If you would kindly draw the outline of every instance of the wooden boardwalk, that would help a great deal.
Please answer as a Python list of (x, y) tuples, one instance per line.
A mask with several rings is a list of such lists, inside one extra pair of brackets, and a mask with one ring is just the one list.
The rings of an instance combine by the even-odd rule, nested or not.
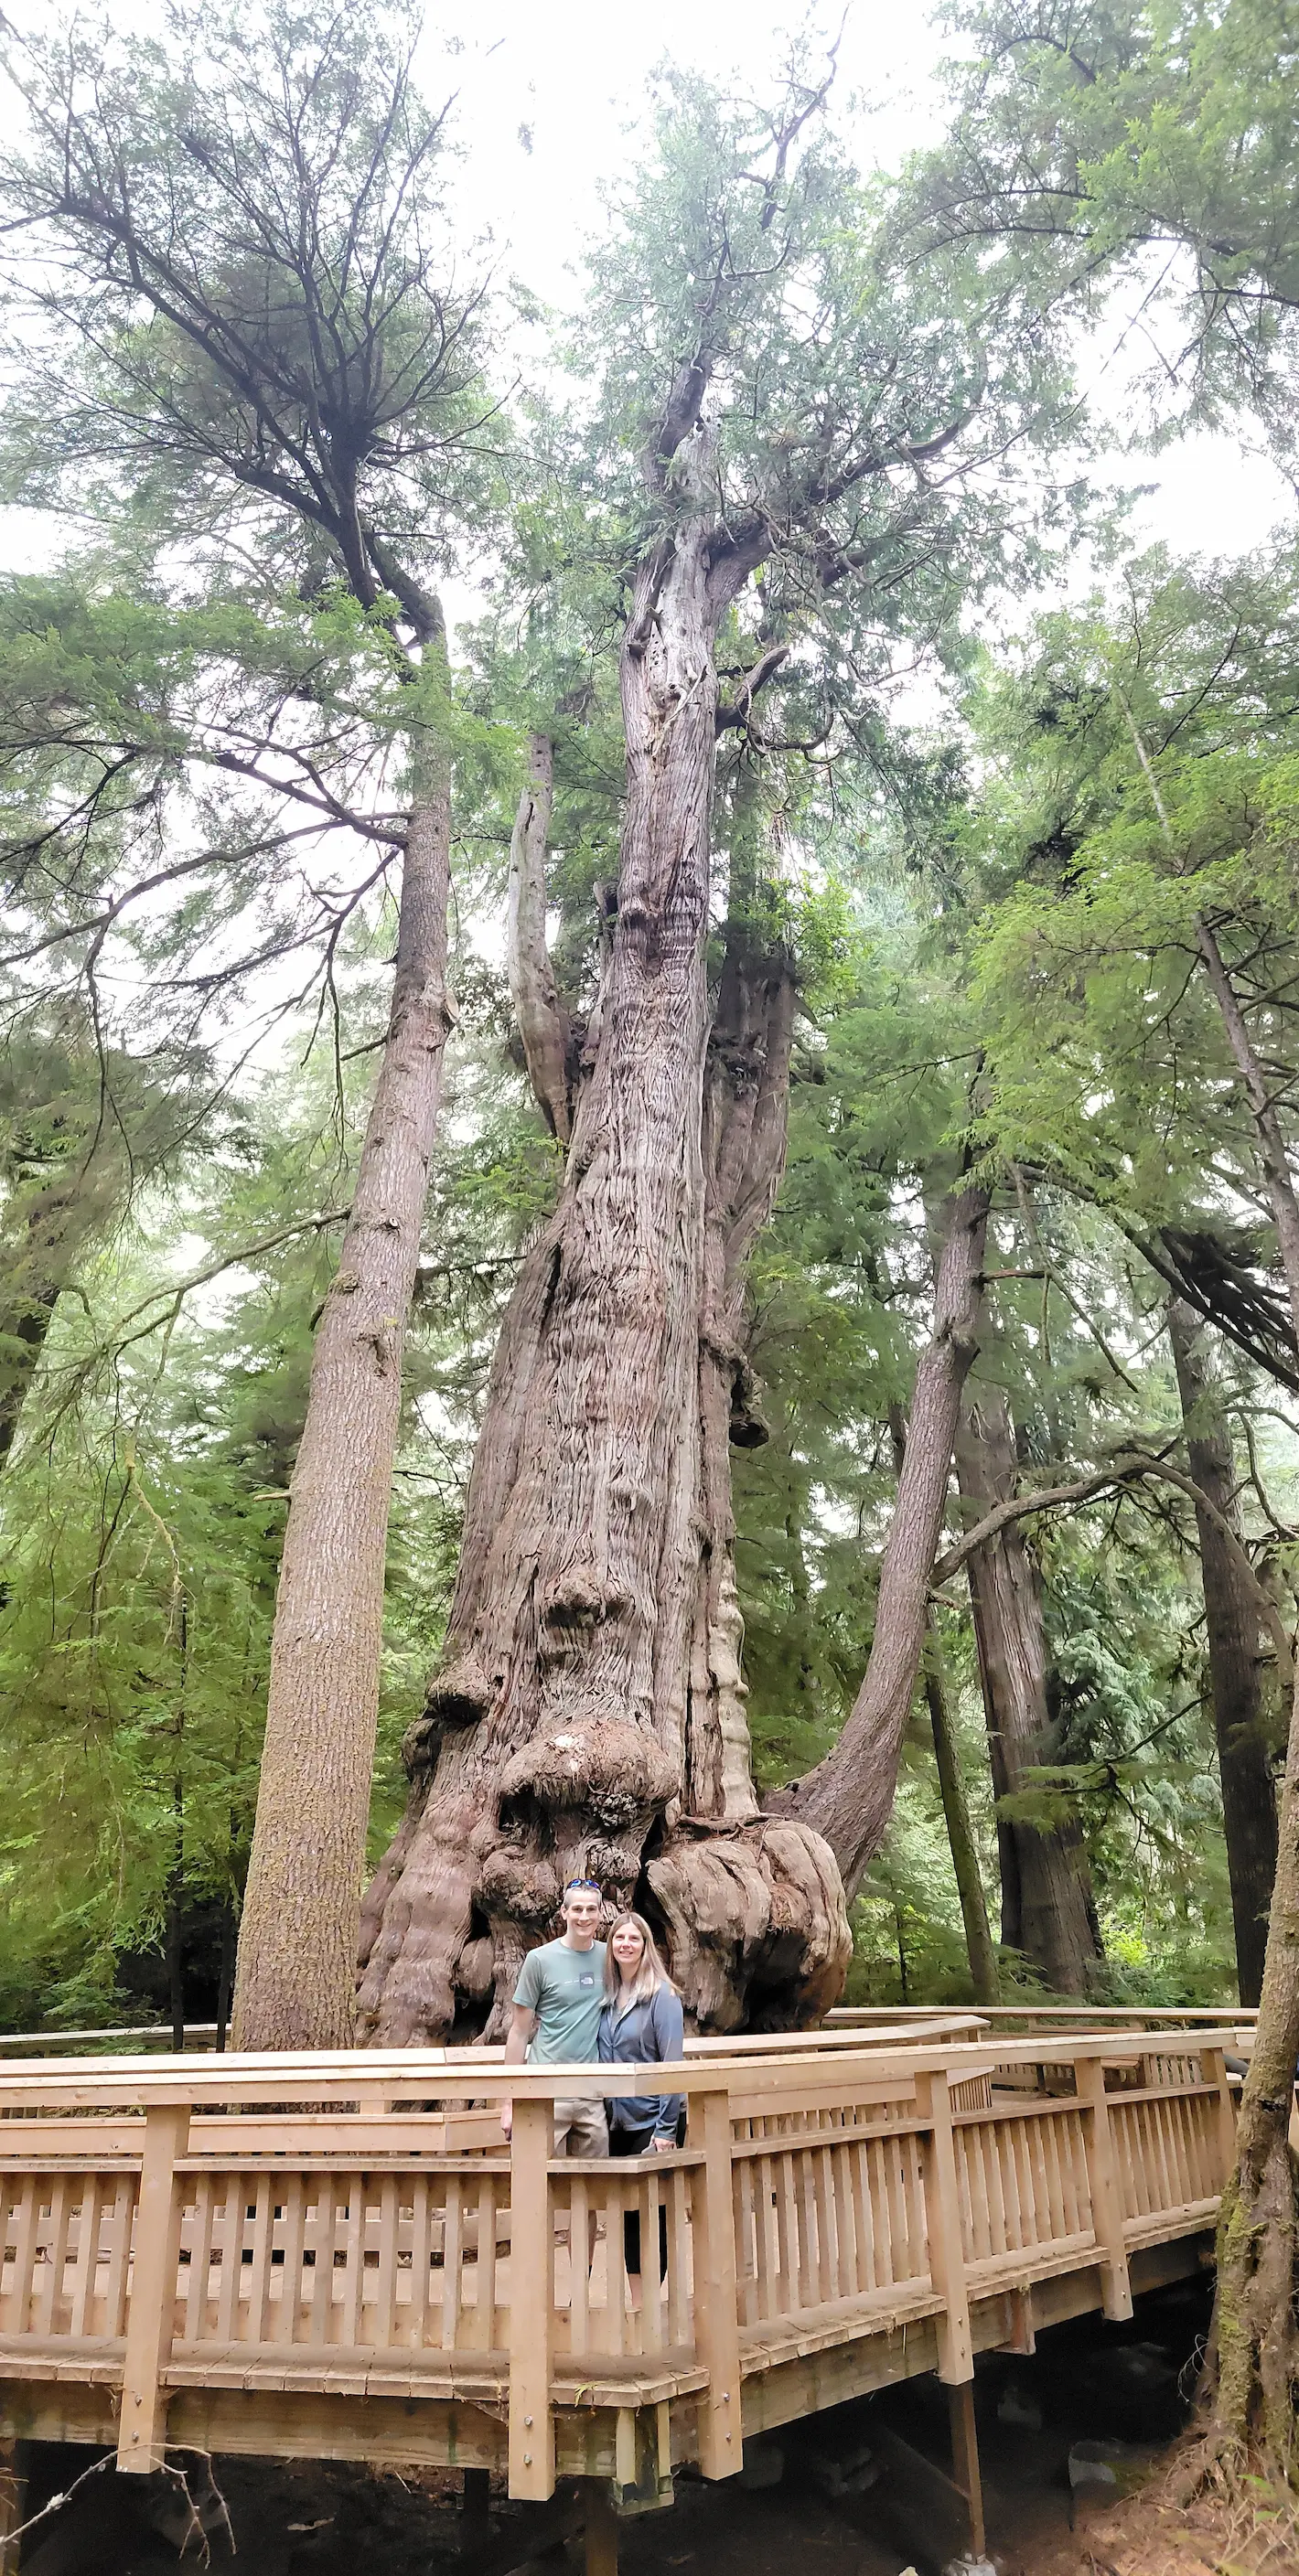
[[(698, 2043), (661, 2084), (688, 2095), (687, 2147), (643, 2162), (552, 2160), (551, 2098), (619, 2090), (626, 2072), (503, 2070), (497, 2051), (303, 2057), (90, 2058), (0, 2064), (0, 2433), (116, 2446), (124, 2470), (150, 2470), (168, 2448), (506, 2470), (512, 2496), (546, 2499), (560, 2475), (603, 2480), (650, 2503), (685, 2461), (715, 2479), (738, 2471), (743, 2438), (923, 2370), (967, 2392), (978, 2350), (1031, 2347), (1035, 2329), (1090, 2308), (1127, 2317), (1134, 2292), (1196, 2270), (1205, 2260), (1234, 2136), (1228, 2028), (1068, 2030), (1009, 2037), (966, 2014), (923, 2026), (838, 2024), (809, 2036)], [(646, 2253), (643, 2309), (632, 2310), (622, 2256), (624, 2217), (634, 2211)], [(514, 2096), (514, 2141), (505, 2147), (495, 2104)], [(663, 2228), (668, 2262), (661, 2282), (651, 2254)]]

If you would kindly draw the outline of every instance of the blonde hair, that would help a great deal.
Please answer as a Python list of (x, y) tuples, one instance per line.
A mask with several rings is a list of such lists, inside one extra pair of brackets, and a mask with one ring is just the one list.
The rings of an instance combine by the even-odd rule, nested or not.
[(628, 1910), (618, 1914), (604, 1936), (606, 1944), (604, 1983), (606, 1999), (612, 2002), (624, 1991), (620, 1968), (614, 1956), (613, 1941), (618, 1931), (626, 1926), (633, 1927), (642, 1939), (643, 1951), (641, 1962), (632, 1990), (632, 2000), (637, 2003), (648, 2001), (659, 1985), (676, 1991), (658, 1949), (649, 1923), (638, 1913)]

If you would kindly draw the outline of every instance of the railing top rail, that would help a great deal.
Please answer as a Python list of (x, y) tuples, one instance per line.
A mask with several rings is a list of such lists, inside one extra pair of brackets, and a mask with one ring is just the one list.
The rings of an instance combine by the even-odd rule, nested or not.
[[(508, 2067), (469, 2051), (411, 2050), (232, 2055), (166, 2059), (155, 2057), (12, 2062), (0, 2067), (0, 2108), (147, 2108), (272, 2104), (299, 2118), (295, 2103), (332, 2103), (382, 2098), (550, 2100), (575, 2093), (608, 2098), (628, 2090), (627, 2066)], [(774, 2112), (784, 2089), (795, 2093), (812, 2075), (814, 2059), (792, 2052), (777, 2056), (694, 2059), (654, 2069), (654, 2091), (690, 2094), (769, 2091)], [(847, 2094), (856, 2076), (873, 2085), (896, 2080), (900, 2092), (909, 2092), (917, 2075), (944, 2072), (956, 2083), (989, 2067), (989, 2041), (835, 2050), (832, 2065)], [(1150, 2034), (1143, 2030), (1051, 2034), (1051, 2058), (1123, 2062), (1147, 2051)], [(994, 2060), (1000, 2067), (1033, 2064), (1042, 2058), (1041, 2038), (997, 2040)], [(1195, 2048), (1231, 2045), (1237, 2024), (1194, 2031)]]
[[(1026, 2003), (1011, 2005), (980, 2005), (979, 2014), (989, 2024), (1011, 2018), (1032, 2018), (1047, 2021), (1077, 2020), (1107, 2025), (1137, 2023), (1153, 2027), (1166, 2022), (1185, 2024), (1235, 2024), (1256, 2020), (1258, 2008), (1228, 2005), (1209, 2007), (1156, 2006), (1104, 2007), (1081, 2003), (1071, 2005)], [(849, 2028), (860, 2020), (873, 2021), (877, 2011), (875, 2007), (835, 2006), (828, 2013), (825, 2020), (839, 2028)], [(918, 2006), (906, 2008), (910, 2018), (923, 2025), (929, 2015), (945, 2008)]]

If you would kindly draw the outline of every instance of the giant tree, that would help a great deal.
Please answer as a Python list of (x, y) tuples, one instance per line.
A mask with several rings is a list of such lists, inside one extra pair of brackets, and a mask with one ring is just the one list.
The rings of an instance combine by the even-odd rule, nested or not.
[[(199, 10), (169, 8), (163, 41), (94, 39), (82, 26), (6, 44), (5, 69), (25, 103), (27, 128), (0, 171), (19, 283), (45, 320), (9, 409), (8, 436), (32, 491), (90, 492), (112, 511), (117, 482), (229, 589), (248, 588), (248, 557), (309, 598), (348, 597), (404, 682), (407, 776), (401, 820), (360, 811), (359, 828), (400, 858), (395, 967), (373, 1102), (337, 1269), (321, 1316), (280, 1574), (260, 1807), (240, 1951), (236, 2033), (248, 2045), (334, 2044), (349, 2036), (357, 1895), (369, 1799), (391, 1472), (400, 1407), (402, 1342), (415, 1272), (448, 1018), (445, 962), (450, 820), (445, 633), (435, 580), (486, 488), (474, 441), (488, 410), (475, 376), (479, 287), (456, 276), (436, 187), (447, 113), (424, 105), (412, 77), (413, 22), (354, 0), (317, 34), (274, 0), (248, 27), (214, 27)], [(359, 818), (310, 757), (310, 679), (268, 758), (234, 728), (217, 756), (228, 771), (289, 787), (321, 826)]]
[(675, 1970), (695, 2018), (721, 2028), (815, 2014), (836, 1991), (848, 1946), (839, 1877), (829, 1848), (801, 1819), (759, 1813), (750, 1773), (732, 1556), (728, 1445), (757, 1431), (741, 1329), (745, 1259), (779, 1176), (796, 978), (731, 856), (729, 921), (709, 959), (717, 755), (760, 758), (762, 734), (830, 752), (883, 674), (895, 635), (919, 644), (955, 622), (961, 592), (1011, 539), (1009, 490), (979, 472), (1050, 405), (1051, 351), (954, 273), (922, 290), (880, 263), (878, 209), (817, 130), (825, 87), (797, 74), (772, 118), (680, 83), (669, 88), (653, 150), (593, 281), (589, 507), (625, 568), (619, 675), (627, 761), (620, 858), (597, 979), (579, 1007), (552, 992), (540, 954), (535, 869), (545, 818), (544, 754), (537, 757), (519, 818), (514, 925), (535, 952), (515, 988), (528, 1004), (527, 1051), (567, 1164), (557, 1208), (526, 1260), (499, 1345), (468, 1502), (464, 1550), (443, 1662), (410, 1743), (410, 1810), (366, 1902), (361, 1999), (366, 2031), (394, 2041), (500, 2026), (521, 1952), (551, 1918), (564, 1874), (589, 1870), (622, 1902), (639, 1894), (667, 1927)]

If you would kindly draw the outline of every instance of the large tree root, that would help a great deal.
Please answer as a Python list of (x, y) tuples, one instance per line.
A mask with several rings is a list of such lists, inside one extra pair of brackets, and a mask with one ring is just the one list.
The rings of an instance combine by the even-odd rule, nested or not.
[(694, 2028), (718, 2032), (799, 2027), (817, 2022), (841, 1992), (852, 1944), (839, 1873), (828, 1846), (816, 1832), (792, 1820), (762, 1818), (730, 1825), (684, 1818), (646, 1867), (649, 1910), (663, 1921), (674, 1974)]
[(662, 1930), (691, 2026), (714, 2030), (795, 2027), (817, 2020), (841, 1989), (852, 1943), (838, 1873), (827, 1846), (806, 1826), (786, 1819), (704, 1820), (675, 1815), (677, 1767), (655, 1738), (635, 1727), (598, 1722), (547, 1729), (515, 1753), (487, 1787), (453, 1745), (445, 1746), (421, 1804), (417, 1799), (365, 1902), (358, 2018), (363, 2041), (400, 2046), (504, 2035), (520, 1964), (528, 1949), (557, 1930), (562, 1887), (574, 1875), (597, 1879), (611, 1908), (644, 1907)]

